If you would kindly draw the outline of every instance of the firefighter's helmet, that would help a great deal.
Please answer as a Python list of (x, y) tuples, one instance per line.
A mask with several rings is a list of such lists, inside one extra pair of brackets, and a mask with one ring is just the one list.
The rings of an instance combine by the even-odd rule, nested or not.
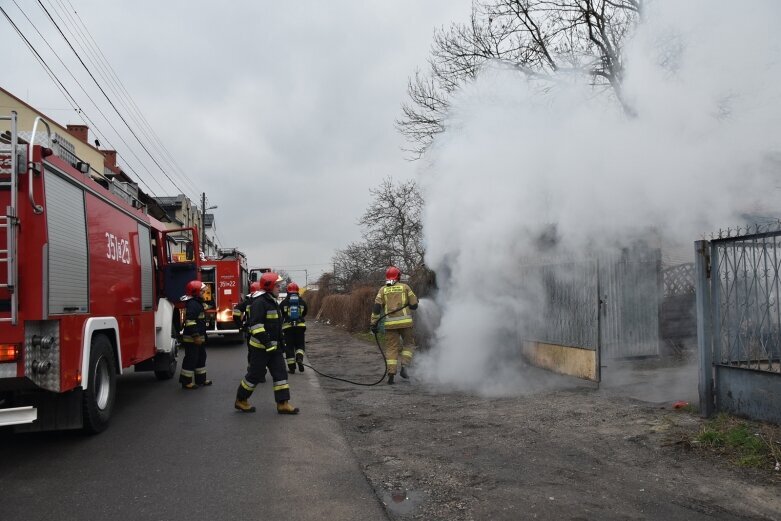
[(272, 272), (267, 272), (262, 274), (259, 283), (261, 291), (271, 292), (278, 281), (282, 280), (280, 276), (276, 273)]
[(400, 279), (401, 274), (400, 270), (396, 267), (395, 266), (391, 266), (386, 269), (386, 275), (385, 273), (386, 280), (388, 280), (399, 281)]
[(296, 283), (292, 282), (288, 284), (286, 289), (287, 293), (299, 293), (299, 287)]
[(261, 290), (261, 286), (259, 281), (255, 281), (250, 284), (250, 288), (249, 289), (250, 293), (254, 293)]
[(203, 287), (203, 283), (199, 280), (193, 280), (188, 282), (185, 288), (185, 295), (192, 297), (198, 297)]

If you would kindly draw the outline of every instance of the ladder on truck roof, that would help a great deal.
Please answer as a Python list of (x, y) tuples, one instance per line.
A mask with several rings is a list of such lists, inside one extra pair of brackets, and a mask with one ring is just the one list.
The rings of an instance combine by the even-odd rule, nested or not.
[[(0, 144), (0, 151), (4, 152), (8, 150), (10, 157), (8, 169), (0, 164), (0, 189), (10, 189), (10, 205), (6, 206), (6, 211), (4, 215), (0, 214), (0, 228), (6, 228), (5, 244), (0, 243), (0, 264), (6, 263), (7, 268), (7, 279), (5, 284), (0, 284), (0, 288), (6, 288), (10, 295), (10, 317), (0, 317), (0, 322), (9, 322), (13, 325), (17, 325), (18, 313), (18, 267), (17, 263), (18, 243), (17, 229), (19, 222), (17, 211), (18, 180), (20, 161), (20, 149), (17, 132), (17, 111), (12, 111), (10, 116), (0, 116), (0, 121), (10, 121), (10, 143), (6, 145), (5, 143)], [(27, 166), (22, 155), (23, 165)]]

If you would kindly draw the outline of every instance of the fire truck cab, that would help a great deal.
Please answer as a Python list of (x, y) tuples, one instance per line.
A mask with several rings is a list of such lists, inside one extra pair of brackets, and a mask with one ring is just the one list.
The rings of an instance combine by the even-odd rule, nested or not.
[(273, 270), (270, 268), (254, 268), (250, 270), (250, 282), (258, 282), (260, 279), (263, 273), (267, 273)]
[(107, 427), (113, 411), (117, 377), (129, 370), (153, 371), (160, 380), (173, 377), (177, 366), (174, 313), (186, 283), (199, 277), (198, 234), (194, 228), (168, 230), (163, 223), (148, 215), (143, 204), (133, 198), (131, 202), (105, 189), (112, 181), (71, 155), (63, 154), (51, 137), (48, 124), (40, 117), (36, 119), (28, 143), (18, 137), (15, 111), (9, 116), (11, 130), (0, 139), (0, 209), (6, 210), (0, 216), (0, 426), (14, 425), (16, 430), (30, 431), (80, 428), (98, 433)]
[(247, 260), (245, 254), (235, 248), (219, 250), (219, 256), (214, 258), (208, 258), (202, 262), (201, 271), (201, 279), (209, 288), (204, 303), (206, 309), (207, 331), (207, 336), (220, 335), (241, 335), (241, 331), (233, 321), (233, 309), (249, 291)]

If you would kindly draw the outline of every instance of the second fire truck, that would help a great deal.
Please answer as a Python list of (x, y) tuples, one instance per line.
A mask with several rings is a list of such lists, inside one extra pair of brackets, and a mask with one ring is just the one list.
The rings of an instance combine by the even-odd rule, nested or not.
[(241, 331), (237, 327), (233, 319), (233, 309), (249, 291), (247, 260), (245, 254), (236, 249), (219, 249), (219, 255), (214, 258), (208, 258), (202, 262), (201, 271), (201, 280), (208, 286), (210, 290), (205, 299), (207, 326), (207, 335), (241, 335)]

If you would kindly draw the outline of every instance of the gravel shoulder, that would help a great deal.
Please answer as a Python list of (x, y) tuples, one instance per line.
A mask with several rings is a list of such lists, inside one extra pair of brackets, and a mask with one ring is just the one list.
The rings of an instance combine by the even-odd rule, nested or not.
[[(321, 377), (320, 383), (364, 474), (393, 519), (458, 520), (514, 520), (518, 519), (627, 520), (781, 519), (781, 484), (775, 475), (763, 471), (736, 468), (715, 457), (704, 457), (679, 442), (684, 434), (697, 432), (703, 420), (692, 414), (570, 380), (566, 386), (529, 394), (489, 398), (437, 388), (413, 376), (395, 385), (357, 386)], [(377, 346), (364, 342), (339, 329), (311, 321), (307, 334), (307, 355), (310, 363), (321, 372), (365, 382), (376, 381), (384, 368)], [(546, 378), (532, 368), (526, 368), (529, 378)]]

